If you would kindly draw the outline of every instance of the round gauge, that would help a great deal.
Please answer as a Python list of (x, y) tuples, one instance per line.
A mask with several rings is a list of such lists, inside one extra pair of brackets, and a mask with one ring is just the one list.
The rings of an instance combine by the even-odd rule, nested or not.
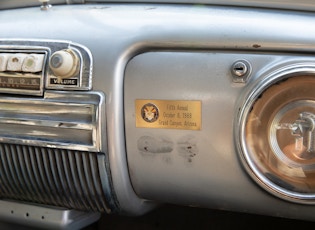
[(237, 131), (237, 142), (244, 163), (246, 168), (257, 182), (265, 188), (280, 197), (298, 202), (311, 202), (315, 203), (315, 76), (305, 72), (295, 72), (294, 74), (277, 76), (260, 83), (247, 97), (246, 101), (241, 110), (238, 122)]

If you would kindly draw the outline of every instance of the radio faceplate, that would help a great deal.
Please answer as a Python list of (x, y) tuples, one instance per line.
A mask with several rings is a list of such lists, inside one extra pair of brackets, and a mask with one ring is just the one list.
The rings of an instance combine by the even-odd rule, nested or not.
[(49, 41), (31, 40), (27, 41), (17, 40), (0, 40), (0, 93), (4, 93), (43, 96), (45, 89), (74, 90), (90, 90), (92, 87), (92, 56), (90, 52), (86, 47), (67, 41)]

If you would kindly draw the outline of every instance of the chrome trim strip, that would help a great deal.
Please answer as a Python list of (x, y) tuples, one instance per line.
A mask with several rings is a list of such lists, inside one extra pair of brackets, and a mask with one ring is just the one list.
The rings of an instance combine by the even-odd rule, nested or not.
[(63, 92), (48, 92), (44, 95), (44, 99), (32, 98), (0, 97), (0, 128), (2, 131), (0, 134), (0, 141), (4, 143), (24, 144), (45, 147), (50, 147), (86, 151), (94, 151), (96, 152), (105, 151), (105, 147), (102, 140), (106, 139), (105, 131), (104, 116), (104, 94), (96, 92), (83, 93)]

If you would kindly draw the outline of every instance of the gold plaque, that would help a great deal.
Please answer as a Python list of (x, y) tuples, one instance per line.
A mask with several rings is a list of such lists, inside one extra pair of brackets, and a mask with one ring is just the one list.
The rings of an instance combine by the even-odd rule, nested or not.
[(135, 100), (136, 118), (136, 127), (147, 128), (156, 128), (173, 129), (196, 130), (201, 130), (201, 101), (194, 101), (172, 100)]

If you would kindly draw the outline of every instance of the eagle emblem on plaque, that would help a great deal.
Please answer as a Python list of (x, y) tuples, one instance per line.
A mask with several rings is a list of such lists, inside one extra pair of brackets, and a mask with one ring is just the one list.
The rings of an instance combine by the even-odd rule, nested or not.
[(158, 107), (151, 103), (148, 103), (144, 105), (141, 110), (141, 115), (143, 119), (147, 122), (151, 123), (156, 121), (157, 120), (159, 116), (159, 112)]

